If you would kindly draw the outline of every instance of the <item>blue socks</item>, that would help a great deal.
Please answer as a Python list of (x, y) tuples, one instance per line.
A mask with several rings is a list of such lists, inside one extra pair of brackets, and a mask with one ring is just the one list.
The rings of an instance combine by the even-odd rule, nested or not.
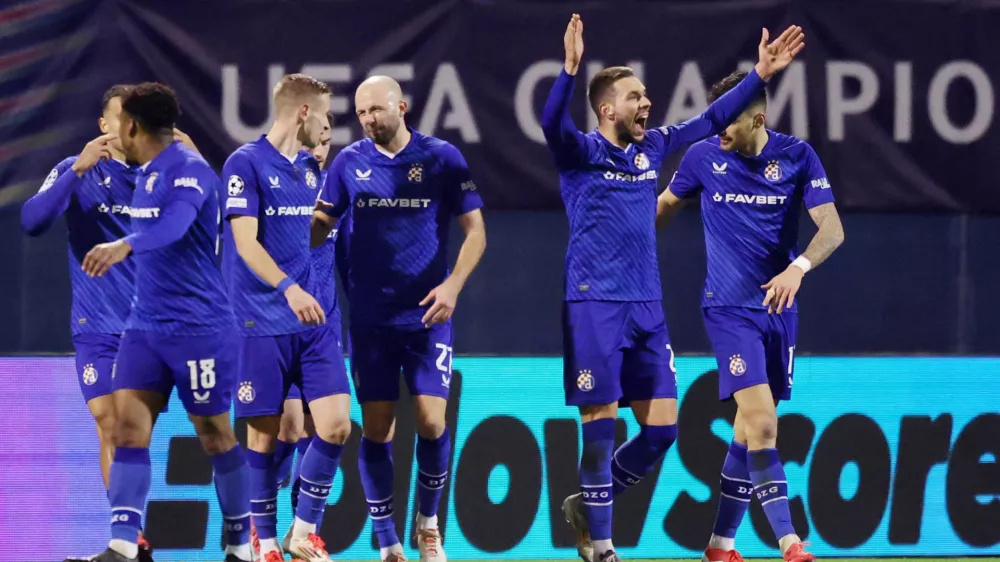
[(295, 513), (297, 518), (306, 523), (316, 525), (321, 520), (339, 463), (340, 457), (343, 450), (343, 445), (329, 443), (317, 436), (312, 439), (311, 445), (301, 461), (299, 496)]
[[(613, 491), (611, 465), (614, 442), (615, 419), (600, 419), (582, 424), (583, 449), (580, 468), (580, 476), (583, 505), (593, 541), (610, 541), (612, 532)], [(595, 551), (595, 556), (603, 554)]]
[(787, 495), (787, 480), (776, 448), (748, 451), (747, 457), (750, 479), (753, 483), (754, 493), (761, 505), (769, 521), (776, 536), (779, 540), (783, 537), (795, 533), (791, 520)]
[(291, 477), (292, 479), (290, 499), (293, 513), (297, 508), (297, 506), (301, 482), (300, 477), (302, 462), (312, 440), (312, 438), (307, 436), (302, 438), (296, 443), (295, 448), (298, 453), (298, 458), (294, 465), (294, 469)]
[(437, 515), (440, 499), (448, 477), (448, 465), (451, 447), (449, 430), (445, 428), (444, 433), (436, 439), (428, 439), (418, 436), (416, 451), (419, 487), (418, 491), (419, 513), (425, 517), (432, 517)]
[(278, 482), (276, 476), (276, 467), (273, 453), (266, 454), (248, 450), (246, 456), (249, 467), (249, 477), (252, 518), (260, 540), (275, 539), (277, 532), (277, 502)]
[(137, 549), (138, 535), (142, 528), (141, 521), (146, 499), (151, 483), (151, 474), (149, 448), (140, 447), (116, 447), (114, 458), (110, 471), (109, 496), (112, 510), (111, 535), (113, 540), (125, 541)]
[(362, 437), (358, 456), (360, 473), (375, 534), (380, 548), (388, 548), (400, 543), (395, 529), (393, 499), (393, 463), (391, 453), (391, 442), (378, 443)]
[(620, 446), (613, 456), (611, 471), (613, 483), (613, 493), (615, 497), (629, 487), (639, 483), (643, 477), (651, 471), (678, 437), (676, 424), (667, 426), (640, 426), (640, 431), (631, 439)]
[(713, 529), (713, 534), (719, 537), (734, 539), (739, 526), (743, 519), (753, 495), (753, 486), (747, 464), (747, 446), (733, 441), (730, 446), (722, 468), (720, 483), (720, 496), (718, 510)]
[(214, 482), (225, 524), (226, 540), (227, 545), (238, 546), (249, 543), (250, 525), (250, 496), (249, 469), (242, 449), (239, 444), (224, 453), (210, 457), (214, 470)]
[(288, 443), (279, 439), (276, 442), (275, 454), (275, 462), (277, 465), (277, 472), (276, 476), (280, 486), (288, 481), (290, 477), (297, 443)]

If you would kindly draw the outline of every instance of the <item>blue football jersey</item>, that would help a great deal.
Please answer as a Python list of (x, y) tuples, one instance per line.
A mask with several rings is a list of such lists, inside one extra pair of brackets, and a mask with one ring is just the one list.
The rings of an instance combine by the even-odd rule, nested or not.
[(701, 115), (679, 125), (648, 129), (642, 141), (622, 149), (610, 143), (596, 130), (586, 134), (576, 130), (569, 113), (569, 104), (572, 97), (574, 78), (563, 71), (556, 80), (543, 112), (543, 132), (559, 173), (561, 193), (569, 221), (570, 234), (565, 263), (565, 300), (570, 301), (659, 301), (662, 297), (657, 255), (655, 226), (658, 171), (666, 157), (688, 144), (720, 132), (741, 113), (764, 87), (764, 82), (753, 71), (738, 86), (715, 102)]
[(135, 255), (136, 269), (135, 298), (127, 329), (171, 335), (192, 336), (213, 334), (234, 328), (235, 321), (232, 308), (228, 300), (215, 256), (219, 219), (218, 176), (201, 156), (175, 141), (138, 172), (130, 212), (133, 232), (140, 235), (158, 222), (161, 210), (178, 201), (189, 203), (198, 210), (195, 220), (181, 239), (167, 246)]
[[(335, 276), (336, 253), (335, 249), (338, 236), (339, 224), (331, 230), (324, 242), (319, 246), (312, 249), (312, 261), (311, 284), (310, 292), (317, 300), (327, 316), (331, 317), (338, 306)], [(301, 151), (299, 159), (314, 159), (314, 157), (306, 151)], [(321, 171), (320, 176), (320, 186), (325, 179), (326, 171)]]
[(350, 257), (348, 293), (352, 323), (375, 325), (398, 325), (419, 323), (427, 308), (418, 305), (429, 291), (445, 280), (449, 273), (447, 243), (452, 218), (481, 208), (483, 203), (470, 176), (468, 166), (458, 149), (444, 141), (411, 130), (412, 138), (405, 148), (393, 157), (380, 153), (370, 139), (358, 141), (342, 150), (331, 164), (321, 196), (322, 200), (334, 206), (326, 211), (333, 217), (341, 217), (351, 206), (350, 237), (347, 253)]
[[(119, 334), (123, 332), (132, 304), (135, 276), (135, 264), (131, 256), (98, 278), (90, 278), (81, 268), (82, 260), (94, 246), (122, 238), (130, 232), (128, 211), (135, 184), (135, 170), (123, 162), (103, 160), (78, 178), (71, 168), (76, 160), (75, 155), (60, 162), (49, 174), (36, 196), (26, 203), (26, 208), (34, 204), (56, 205), (51, 216), (65, 215), (68, 234), (69, 273), (72, 293), (71, 320), (73, 335), (88, 333)], [(70, 181), (68, 196), (46, 201), (47, 192), (58, 181)]]
[[(289, 158), (281, 154), (265, 137), (260, 138), (237, 149), (227, 160), (223, 169), (223, 188), (226, 201), (224, 215), (228, 220), (242, 215), (258, 218), (258, 240), (282, 271), (306, 291), (311, 291), (312, 254), (310, 248), (310, 223), (319, 190), (320, 171), (314, 158)], [(224, 228), (223, 273), (243, 336), (268, 336), (298, 333), (312, 328), (301, 323), (282, 293), (258, 277), (238, 254), (232, 234), (231, 226), (227, 220)]]
[[(830, 183), (815, 151), (805, 141), (769, 130), (769, 139), (760, 155), (749, 157), (721, 150), (718, 136), (695, 144), (685, 155), (668, 188), (679, 198), (688, 198), (700, 193), (707, 254), (707, 274), (702, 300), (702, 307), (729, 306), (762, 309), (765, 291), (760, 287), (785, 269), (798, 254), (799, 213), (802, 202), (809, 208), (834, 201)], [(787, 309), (795, 311), (797, 304)]]

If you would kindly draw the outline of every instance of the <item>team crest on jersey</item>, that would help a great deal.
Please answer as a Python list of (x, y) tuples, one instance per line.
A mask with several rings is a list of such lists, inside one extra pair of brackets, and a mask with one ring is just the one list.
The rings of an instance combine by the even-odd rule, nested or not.
[(98, 372), (93, 364), (86, 364), (83, 369), (82, 375), (82, 379), (85, 385), (89, 386), (95, 384), (98, 378)]
[(746, 363), (740, 354), (736, 354), (730, 357), (730, 362), (729, 369), (732, 375), (736, 376), (740, 376), (745, 374), (747, 368)]
[(312, 170), (307, 170), (305, 176), (305, 180), (308, 187), (312, 189), (316, 188), (318, 184), (316, 175), (314, 174)]
[(579, 374), (577, 380), (577, 386), (581, 391), (588, 392), (594, 388), (595, 382), (591, 370), (584, 369), (579, 371)]
[(227, 189), (228, 195), (232, 197), (238, 196), (244, 191), (245, 183), (241, 177), (237, 175), (231, 175), (228, 180)]
[(782, 177), (782, 173), (778, 163), (776, 160), (770, 160), (764, 170), (764, 174), (765, 178), (771, 181), (778, 181)]
[(408, 180), (412, 183), (421, 183), (423, 179), (423, 166), (418, 163), (412, 165), (408, 173)]
[(147, 193), (152, 193), (155, 182), (158, 177), (158, 173), (154, 172), (148, 178), (145, 185), (145, 189)]
[(644, 153), (638, 152), (634, 158), (634, 163), (639, 170), (646, 170), (650, 167), (650, 162)]
[(241, 403), (248, 404), (252, 403), (255, 399), (256, 393), (251, 382), (249, 381), (242, 381), (239, 386), (237, 396)]

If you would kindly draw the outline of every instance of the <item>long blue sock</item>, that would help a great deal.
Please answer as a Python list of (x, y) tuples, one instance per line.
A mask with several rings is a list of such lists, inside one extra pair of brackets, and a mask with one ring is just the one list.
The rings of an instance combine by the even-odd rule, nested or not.
[(449, 429), (446, 427), (442, 435), (436, 439), (427, 439), (419, 436), (416, 448), (416, 454), (418, 466), (418, 479), (419, 487), (418, 491), (419, 513), (427, 518), (437, 515), (440, 500), (447, 481), (451, 445)]
[(242, 447), (238, 444), (227, 452), (210, 457), (214, 470), (214, 482), (224, 520), (226, 536), (226, 545), (239, 546), (249, 543), (250, 525), (250, 487), (249, 470)]
[(110, 471), (109, 496), (112, 510), (111, 535), (113, 539), (125, 541), (137, 549), (138, 535), (142, 527), (141, 520), (151, 482), (151, 473), (149, 449), (144, 447), (117, 447)]
[(249, 467), (249, 476), (252, 520), (260, 540), (271, 539), (275, 538), (277, 534), (277, 501), (278, 483), (275, 474), (276, 469), (273, 453), (264, 453), (248, 450), (246, 456)]
[(640, 426), (640, 431), (631, 439), (620, 446), (613, 456), (611, 471), (613, 482), (613, 492), (615, 497), (629, 487), (639, 483), (656, 465), (675, 441), (677, 436), (677, 428), (675, 424), (665, 426)]
[[(583, 450), (580, 468), (580, 478), (584, 509), (593, 541), (610, 540), (612, 531), (613, 492), (611, 468), (611, 460), (614, 442), (615, 419), (600, 419), (582, 424)], [(595, 552), (598, 555), (604, 554)]]
[(275, 453), (275, 463), (277, 464), (276, 475), (280, 487), (283, 484), (287, 485), (287, 481), (289, 481), (292, 469), (294, 457), (296, 450), (296, 443), (288, 443), (279, 439), (276, 444)]
[(380, 548), (388, 548), (400, 542), (396, 533), (394, 521), (393, 492), (393, 462), (391, 452), (391, 442), (378, 443), (362, 437), (358, 456), (359, 468), (373, 526)]
[(719, 537), (734, 538), (738, 528), (744, 517), (753, 495), (753, 485), (747, 465), (747, 446), (733, 440), (730, 446), (722, 468), (720, 483), (720, 497), (718, 510), (713, 529), (713, 534)]
[(290, 498), (293, 514), (297, 507), (301, 482), (300, 477), (302, 462), (312, 440), (312, 437), (302, 437), (296, 444), (295, 448), (298, 453), (298, 457), (294, 464), (294, 468), (292, 476), (292, 481)]
[(303, 459), (300, 475), (300, 482), (299, 498), (295, 514), (298, 519), (311, 524), (318, 524), (326, 507), (327, 501), (339, 463), (343, 446), (326, 442), (316, 435)]
[(791, 520), (787, 495), (787, 480), (776, 448), (749, 451), (747, 456), (750, 478), (754, 486), (754, 494), (760, 502), (776, 536), (779, 540), (784, 536), (795, 533)]

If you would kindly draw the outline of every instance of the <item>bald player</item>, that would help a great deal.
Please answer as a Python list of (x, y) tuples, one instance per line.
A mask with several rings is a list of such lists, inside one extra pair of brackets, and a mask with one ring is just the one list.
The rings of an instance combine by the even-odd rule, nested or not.
[[(267, 134), (233, 152), (222, 170), (226, 190), (224, 274), (243, 338), (235, 415), (247, 420), (253, 522), (259, 538), (261, 560), (265, 562), (281, 562), (283, 550), (303, 562), (325, 562), (330, 560), (316, 529), (331, 488), (343, 446), (349, 434), (349, 387), (340, 340), (340, 324), (327, 322), (323, 308), (310, 292), (315, 292), (309, 230), (319, 186), (320, 170), (315, 159), (298, 159), (301, 149), (315, 149), (329, 124), (330, 90), (326, 84), (300, 73), (282, 77), (272, 93), (278, 116)], [(284, 401), (292, 384), (298, 385), (308, 402), (317, 432), (301, 462), (302, 487), (292, 526), (279, 547), (276, 537), (278, 480), (275, 450)]]
[[(393, 523), (393, 471), (391, 449), (395, 419), (393, 403), (399, 399), (399, 376), (401, 369), (417, 414), (418, 512), (414, 529), (422, 562), (445, 562), (437, 520), (438, 505), (448, 476), (451, 438), (444, 419), (452, 374), (452, 326), (450, 321), (460, 291), (483, 255), (486, 243), (482, 204), (464, 158), (453, 145), (404, 126), (408, 106), (396, 81), (378, 75), (364, 81), (356, 92), (356, 113), (367, 137), (343, 149), (331, 163), (313, 222), (313, 245), (319, 245), (348, 208), (352, 208), (352, 231), (347, 252), (351, 257), (347, 287), (350, 309), (351, 367), (363, 416), (363, 434), (359, 454), (359, 468), (383, 561), (395, 562), (406, 560)], [(448, 272), (448, 230), (455, 216), (466, 236), (453, 271)]]

